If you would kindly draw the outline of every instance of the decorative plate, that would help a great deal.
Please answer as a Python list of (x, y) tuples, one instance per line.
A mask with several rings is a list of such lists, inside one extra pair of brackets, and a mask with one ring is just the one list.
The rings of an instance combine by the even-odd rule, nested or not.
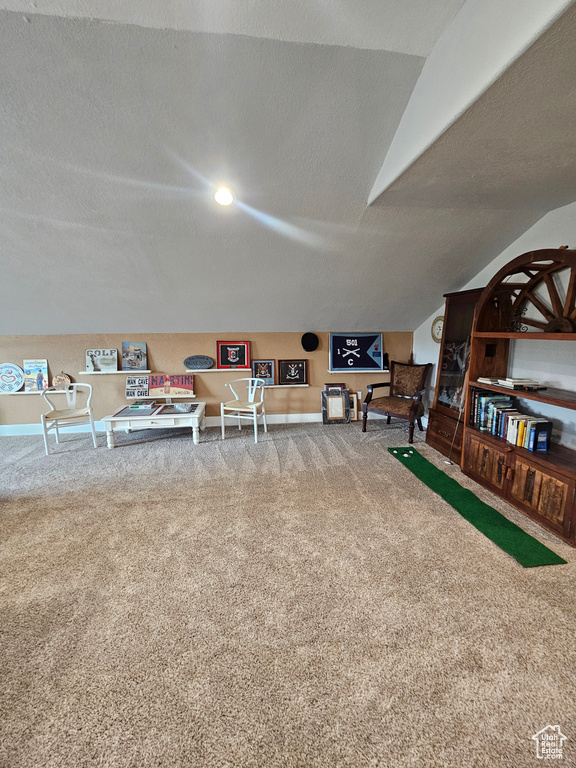
[(208, 369), (214, 366), (214, 360), (208, 356), (200, 355), (195, 355), (189, 357), (184, 360), (184, 366), (188, 369), (193, 370)]
[(59, 372), (61, 373), (55, 375), (52, 380), (52, 386), (67, 387), (72, 381), (71, 377), (67, 374), (63, 372)]
[(20, 367), (12, 363), (2, 363), (0, 366), (0, 392), (7, 393), (15, 392), (21, 389), (24, 383), (24, 372)]

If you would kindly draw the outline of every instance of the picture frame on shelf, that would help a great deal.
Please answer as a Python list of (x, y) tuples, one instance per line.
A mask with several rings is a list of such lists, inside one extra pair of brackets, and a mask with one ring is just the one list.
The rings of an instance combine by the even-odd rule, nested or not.
[(162, 374), (152, 374), (149, 378), (149, 396), (158, 398), (169, 397), (195, 396), (194, 389), (194, 374), (180, 374), (176, 375)]
[(250, 361), (250, 342), (246, 341), (217, 341), (217, 369), (238, 369), (251, 370)]
[(125, 396), (127, 399), (136, 398), (148, 398), (149, 394), (149, 376), (127, 376), (126, 381)]
[(371, 333), (330, 333), (329, 340), (329, 372), (341, 372), (345, 371), (360, 372), (384, 371), (384, 359), (382, 341), (382, 333), (378, 332)]
[(308, 383), (308, 368), (306, 359), (298, 359), (294, 360), (278, 360), (278, 381), (279, 385), (300, 385)]
[(321, 391), (322, 401), (322, 418), (323, 424), (338, 424), (349, 423), (351, 419), (349, 390), (345, 389), (332, 389)]
[(85, 351), (86, 371), (91, 373), (110, 372), (118, 372), (118, 349), (89, 349)]
[(126, 342), (122, 342), (122, 371), (130, 371), (147, 370), (147, 346), (146, 342), (135, 342), (130, 341)]
[(252, 360), (252, 377), (262, 379), (266, 382), (267, 387), (275, 384), (275, 364), (274, 360)]
[(336, 390), (340, 389), (341, 390), (346, 388), (346, 387), (345, 383), (324, 383), (323, 388), (324, 392), (332, 389)]
[(29, 392), (41, 392), (49, 386), (48, 375), (48, 363), (46, 359), (23, 359), (24, 383), (24, 391)]

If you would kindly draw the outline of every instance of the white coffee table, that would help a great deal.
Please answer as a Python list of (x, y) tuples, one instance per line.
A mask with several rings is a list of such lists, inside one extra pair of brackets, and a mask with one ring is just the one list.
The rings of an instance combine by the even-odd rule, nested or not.
[(137, 410), (127, 413), (127, 407), (120, 410), (115, 414), (103, 417), (106, 432), (108, 448), (115, 448), (114, 430), (123, 430), (128, 431), (146, 429), (163, 429), (170, 428), (191, 427), (193, 435), (193, 444), (199, 444), (199, 431), (204, 428), (205, 410), (206, 402), (195, 402), (191, 412), (171, 413), (165, 414), (161, 412), (170, 406), (159, 405), (153, 412), (139, 415)]

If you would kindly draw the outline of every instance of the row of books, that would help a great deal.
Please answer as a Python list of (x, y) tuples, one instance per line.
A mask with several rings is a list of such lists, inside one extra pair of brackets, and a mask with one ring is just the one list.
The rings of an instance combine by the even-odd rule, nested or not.
[(531, 416), (518, 411), (511, 396), (474, 388), (472, 396), (472, 405), (470, 415), (470, 425), (481, 431), (487, 432), (510, 443), (532, 451), (545, 452), (549, 450), (552, 428), (552, 422), (545, 418)]

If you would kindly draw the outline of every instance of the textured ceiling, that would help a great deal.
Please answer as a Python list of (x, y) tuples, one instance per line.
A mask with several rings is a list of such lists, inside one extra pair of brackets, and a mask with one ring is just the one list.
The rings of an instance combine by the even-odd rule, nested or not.
[[(392, 2), (345, 3), (335, 24), (333, 3), (302, 3), (302, 18), (287, 18), (287, 2), (257, 3), (15, 2), (0, 2), (0, 50), (0, 262), (0, 326), (2, 333), (106, 333), (346, 330), (412, 330), (438, 307), (445, 291), (456, 290), (547, 211), (576, 199), (574, 121), (576, 117), (574, 36), (576, 19), (573, 6), (547, 30), (369, 207), (366, 202), (428, 55), (461, 6), (457, 0)], [(239, 199), (229, 210), (217, 207), (211, 198), (216, 182), (229, 182)]]

